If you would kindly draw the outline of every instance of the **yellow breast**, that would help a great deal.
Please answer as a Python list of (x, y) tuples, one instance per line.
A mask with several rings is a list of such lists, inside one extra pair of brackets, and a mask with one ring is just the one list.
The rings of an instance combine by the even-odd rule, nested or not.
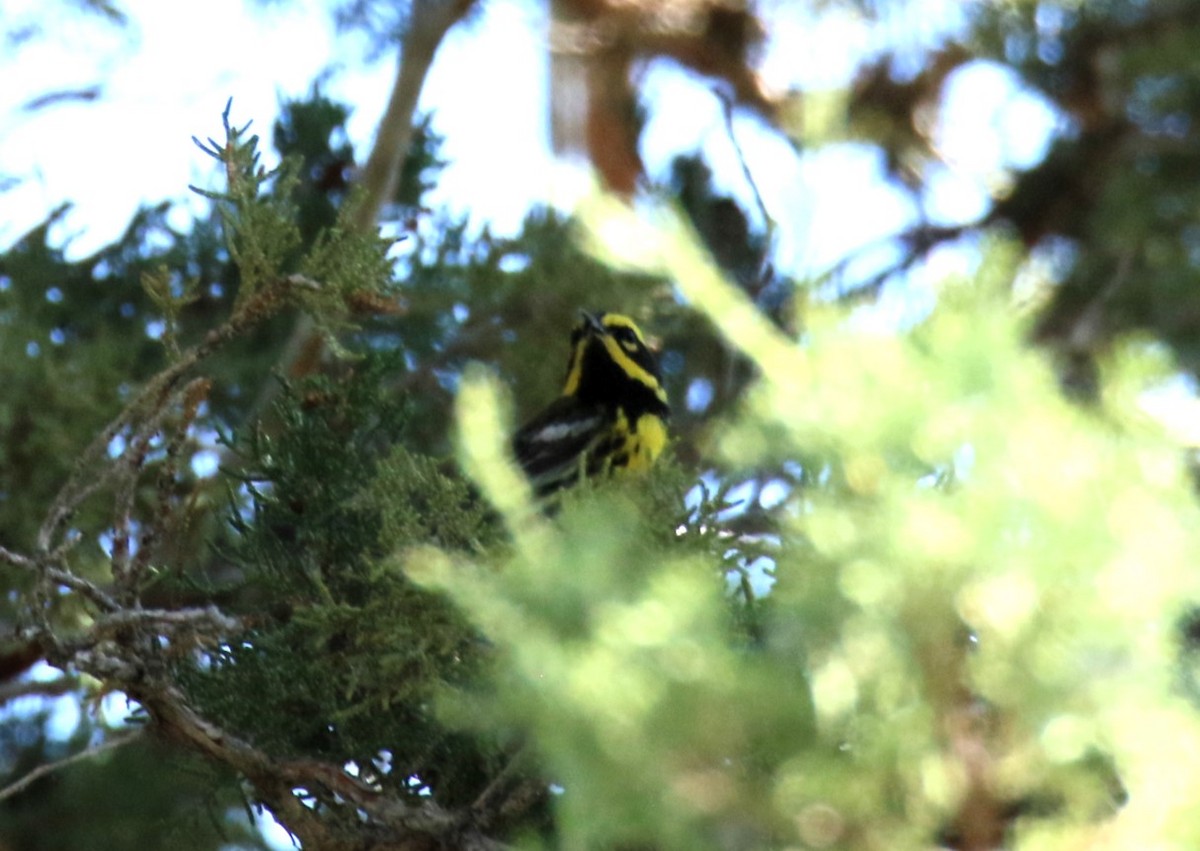
[(627, 468), (634, 471), (644, 471), (651, 467), (666, 445), (667, 433), (663, 419), (650, 414), (643, 414), (634, 424), (630, 438)]

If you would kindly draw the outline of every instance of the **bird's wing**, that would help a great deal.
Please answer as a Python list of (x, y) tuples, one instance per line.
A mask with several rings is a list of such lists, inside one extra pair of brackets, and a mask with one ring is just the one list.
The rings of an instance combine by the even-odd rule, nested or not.
[(533, 420), (520, 429), (513, 438), (513, 450), (517, 460), (530, 480), (537, 495), (543, 496), (573, 482), (580, 476), (579, 459), (593, 447), (604, 432), (607, 419), (605, 411), (601, 408), (581, 405), (573, 398), (561, 397)]

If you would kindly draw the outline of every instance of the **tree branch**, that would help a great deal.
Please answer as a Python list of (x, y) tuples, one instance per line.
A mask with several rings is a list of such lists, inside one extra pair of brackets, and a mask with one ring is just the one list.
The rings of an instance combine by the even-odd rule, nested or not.
[(63, 554), (60, 550), (39, 558), (33, 558), (16, 553), (0, 545), (0, 561), (45, 578), (79, 593), (107, 612), (119, 609), (119, 604), (110, 596), (93, 583), (61, 567), (56, 566), (62, 559)]
[(767, 209), (757, 182), (752, 173), (744, 152), (734, 130), (733, 117), (733, 110), (734, 104), (731, 97), (719, 88), (715, 87), (711, 90), (722, 106), (723, 115), (726, 132), (737, 158), (744, 178), (752, 191), (758, 211), (764, 222), (766, 228), (768, 243), (773, 245), (776, 228), (776, 222)]
[(78, 678), (71, 676), (65, 676), (52, 680), (46, 681), (34, 680), (14, 682), (7, 682), (0, 685), (0, 705), (19, 698), (32, 696), (45, 697), (56, 697), (67, 693), (75, 689), (79, 686)]
[[(446, 810), (430, 801), (415, 806), (397, 798), (387, 797), (346, 773), (340, 766), (316, 760), (278, 760), (208, 721), (191, 708), (181, 694), (171, 687), (144, 681), (130, 686), (126, 692), (152, 715), (158, 730), (165, 736), (244, 775), (254, 787), (261, 800), (300, 841), (302, 846), (326, 849), (449, 847), (478, 851), (499, 851), (507, 847), (485, 835), (465, 814)], [(325, 790), (371, 817), (377, 839), (369, 846), (364, 845), (361, 834), (343, 835), (335, 822), (322, 818), (319, 812), (305, 805), (297, 795), (297, 789), (317, 793)]]
[(120, 608), (117, 601), (95, 584), (83, 578), (64, 568), (47, 565), (44, 569), (44, 575), (50, 580), (79, 593), (94, 603), (103, 610), (114, 611)]
[[(149, 381), (81, 454), (68, 481), (58, 493), (37, 535), (37, 550), (43, 554), (50, 551), (54, 537), (61, 526), (84, 500), (111, 482), (122, 470), (121, 464), (111, 464), (98, 475), (94, 475), (93, 467), (104, 455), (112, 441), (137, 417), (149, 411), (155, 419), (167, 404), (174, 389), (186, 374), (200, 362), (274, 311), (289, 289), (316, 286), (315, 282), (298, 275), (284, 276), (264, 287), (239, 308), (220, 326), (209, 331), (202, 342), (187, 350), (180, 358)], [(87, 474), (93, 474), (91, 479), (83, 481)]]
[[(438, 48), (451, 27), (466, 16), (479, 0), (417, 0), (413, 3), (408, 27), (402, 39), (397, 73), (385, 111), (381, 119), (374, 144), (357, 180), (362, 193), (351, 213), (351, 225), (361, 233), (373, 232), (383, 208), (394, 197), (402, 166), (408, 154), (413, 136), (414, 116), (421, 92)], [(298, 367), (319, 361), (324, 349), (323, 342), (316, 334), (313, 319), (301, 314), (279, 358), (280, 373), (292, 376), (302, 372)], [(262, 387), (255, 404), (255, 410), (265, 409), (278, 390), (278, 382), (272, 381)]]
[(139, 729), (112, 738), (102, 743), (53, 762), (44, 764), (35, 768), (18, 780), (0, 790), (0, 802), (16, 795), (41, 778), (72, 764), (95, 756), (101, 753), (126, 745), (139, 738), (143, 732)]
[(231, 634), (242, 630), (242, 623), (239, 619), (226, 615), (213, 605), (203, 608), (172, 610), (150, 609), (122, 609), (98, 619), (94, 626), (94, 631), (99, 635), (129, 626), (142, 625), (162, 625), (198, 629), (202, 628), (218, 634)]
[(354, 226), (367, 233), (374, 228), (382, 209), (394, 195), (401, 168), (410, 147), (413, 131), (413, 118), (425, 80), (437, 50), (449, 29), (468, 13), (478, 0), (418, 0), (413, 4), (408, 27), (402, 39), (398, 71), (384, 115), (381, 119), (374, 146), (362, 171), (359, 183), (364, 191), (353, 216)]
[(11, 551), (0, 544), (0, 561), (16, 567), (28, 570), (32, 570), (36, 569), (36, 563), (34, 560)]

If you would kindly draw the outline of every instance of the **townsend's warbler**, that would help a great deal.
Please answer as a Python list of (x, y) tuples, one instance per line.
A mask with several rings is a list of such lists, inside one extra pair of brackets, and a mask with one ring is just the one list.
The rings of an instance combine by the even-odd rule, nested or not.
[(513, 451), (538, 496), (545, 496), (582, 478), (618, 469), (640, 471), (650, 468), (666, 444), (669, 409), (657, 362), (636, 324), (626, 316), (609, 313), (597, 315), (581, 312), (581, 320), (572, 331), (570, 355), (562, 395), (513, 436)]

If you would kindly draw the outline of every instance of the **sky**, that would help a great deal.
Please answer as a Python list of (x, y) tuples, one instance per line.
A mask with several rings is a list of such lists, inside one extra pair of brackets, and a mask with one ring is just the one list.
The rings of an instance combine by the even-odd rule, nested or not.
[[(364, 67), (362, 39), (334, 34), (322, 2), (258, 6), (239, 0), (214, 0), (202, 5), (129, 0), (120, 4), (134, 24), (123, 30), (78, 13), (62, 17), (41, 37), (0, 58), (0, 74), (17, 84), (0, 88), (0, 173), (19, 178), (19, 185), (0, 196), (0, 248), (8, 244), (64, 201), (74, 205), (54, 235), (65, 241), (72, 256), (84, 256), (117, 236), (140, 204), (182, 200), (176, 224), (186, 225), (190, 183), (212, 185), (211, 162), (189, 139), (220, 134), (220, 112), (232, 96), (234, 118), (268, 134), (282, 98), (302, 96), (318, 76), (333, 69), (323, 87), (328, 95), (354, 105), (348, 129), (361, 157), (368, 149), (395, 70), (393, 56)], [(487, 0), (482, 14), (450, 33), (431, 71), (420, 106), (433, 110), (450, 164), (432, 201), (503, 233), (513, 233), (531, 204), (550, 200), (568, 206), (591, 186), (583, 170), (556, 163), (549, 149), (544, 11), (529, 0)], [(813, 275), (912, 221), (916, 212), (905, 197), (884, 185), (879, 161), (867, 147), (850, 145), (800, 155), (755, 118), (739, 115), (734, 130), (771, 215), (780, 223), (777, 267)], [(958, 120), (947, 124), (940, 141), (947, 164), (931, 199), (933, 213), (954, 220), (979, 215), (999, 170), (1036, 161), (1051, 135), (1056, 119), (1038, 99), (1017, 89), (999, 68), (980, 66), (958, 75), (950, 89)], [(795, 4), (764, 2), (776, 40), (768, 44), (760, 68), (765, 83), (777, 91), (839, 89), (851, 79), (857, 58), (893, 43), (930, 44), (961, 24), (955, 2), (920, 0), (926, 14), (898, 16), (877, 26), (844, 12), (812, 18)], [(703, 82), (664, 61), (650, 67), (645, 88), (652, 109), (642, 151), (650, 172), (662, 174), (681, 144), (699, 143), (728, 191), (750, 199), (718, 101)], [(101, 81), (104, 95), (95, 103), (67, 103), (28, 113), (22, 105), (49, 91), (89, 85)], [(6, 0), (8, 20), (33, 19), (44, 6), (36, 0)]]

